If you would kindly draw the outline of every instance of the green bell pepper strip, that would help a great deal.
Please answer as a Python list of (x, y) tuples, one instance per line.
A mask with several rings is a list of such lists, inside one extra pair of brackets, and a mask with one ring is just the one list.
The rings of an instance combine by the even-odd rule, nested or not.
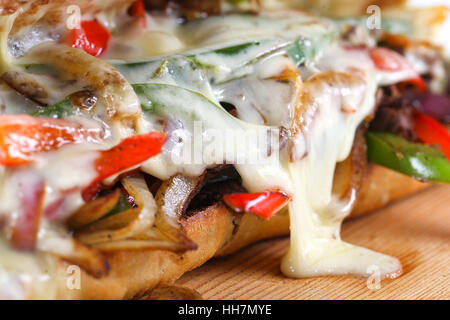
[(301, 38), (295, 41), (286, 51), (289, 56), (297, 66), (303, 65), (308, 61), (313, 60), (319, 55), (321, 51), (328, 46), (335, 40), (335, 35), (332, 33), (328, 33), (314, 39)]
[(140, 100), (142, 109), (144, 113), (155, 115), (162, 117), (169, 118), (181, 119), (186, 122), (201, 121), (207, 128), (237, 129), (264, 130), (277, 129), (274, 127), (253, 124), (245, 122), (234, 117), (230, 114), (219, 104), (211, 100), (199, 92), (188, 89), (178, 86), (159, 83), (144, 83), (142, 84), (133, 84), (132, 86)]
[(57, 119), (61, 119), (69, 117), (79, 113), (78, 108), (73, 105), (69, 97), (68, 97), (63, 100), (59, 102), (54, 104), (38, 110), (30, 114), (30, 115), (38, 117), (45, 117)]
[(415, 178), (421, 181), (427, 181), (445, 183), (450, 183), (450, 163), (439, 149), (429, 146), (417, 143), (413, 143), (393, 134), (382, 132), (367, 132), (366, 136), (368, 160), (372, 162), (404, 174)]
[(235, 55), (245, 51), (247, 49), (253, 46), (257, 46), (261, 43), (256, 41), (255, 42), (251, 42), (233, 46), (228, 47), (220, 49), (218, 49), (214, 51), (216, 54), (229, 55)]

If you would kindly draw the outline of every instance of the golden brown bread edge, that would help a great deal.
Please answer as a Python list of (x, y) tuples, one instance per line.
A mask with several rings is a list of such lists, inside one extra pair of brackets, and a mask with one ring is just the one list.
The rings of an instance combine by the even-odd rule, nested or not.
[[(231, 212), (221, 203), (217, 203), (188, 217), (184, 218), (182, 222), (188, 236), (198, 245), (198, 249), (181, 254), (161, 250), (147, 251), (122, 251), (107, 254), (111, 267), (111, 272), (107, 277), (96, 279), (82, 272), (81, 281), (81, 288), (77, 290), (69, 290), (66, 285), (67, 279), (66, 269), (69, 263), (60, 260), (57, 275), (59, 281), (57, 299), (131, 299), (140, 297), (159, 285), (175, 281), (185, 273), (203, 264), (213, 257), (230, 254), (247, 245), (263, 239), (289, 234), (289, 217), (286, 210), (278, 214), (270, 220), (263, 220), (251, 214), (237, 215)], [(367, 170), (365, 179), (361, 189), (359, 199), (351, 216), (357, 216), (377, 209), (395, 200), (425, 188), (428, 184), (422, 183), (400, 174), (376, 165), (370, 164)]]

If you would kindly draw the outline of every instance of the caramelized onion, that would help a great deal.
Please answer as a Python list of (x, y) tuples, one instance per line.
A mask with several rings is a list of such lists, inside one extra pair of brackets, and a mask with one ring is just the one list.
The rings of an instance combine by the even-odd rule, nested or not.
[(429, 94), (425, 94), (420, 100), (420, 107), (421, 111), (428, 114), (441, 121), (445, 123), (450, 123), (450, 96), (443, 95)]
[(139, 219), (139, 209), (133, 208), (126, 211), (98, 221), (91, 224), (81, 229), (75, 233), (75, 237), (80, 241), (87, 244), (92, 245), (105, 242), (125, 239), (134, 235), (136, 231), (134, 231)]
[(47, 230), (45, 235), (39, 239), (38, 248), (41, 251), (53, 254), (69, 262), (78, 266), (94, 277), (99, 278), (105, 276), (109, 273), (109, 263), (106, 257), (101, 254), (100, 252), (85, 245), (68, 236), (63, 235)]
[(200, 187), (200, 183), (203, 179), (204, 175), (197, 177), (189, 177), (178, 174), (168, 180), (163, 182), (156, 195), (155, 198), (158, 208), (155, 221), (155, 226), (169, 238), (176, 242), (181, 242), (193, 248), (197, 247), (185, 234), (180, 222), (180, 219), (184, 213), (190, 201), (196, 194)]
[(57, 45), (53, 43), (47, 44), (45, 43), (34, 48), (29, 54), (32, 56), (35, 63), (39, 63), (50, 64), (60, 71), (65, 73), (68, 77), (76, 79), (83, 79), (87, 85), (94, 89), (99, 98), (104, 104), (108, 117), (115, 119), (132, 120), (134, 125), (141, 113), (140, 102), (136, 94), (131, 86), (121, 74), (111, 65), (80, 50), (63, 45)]
[[(289, 129), (290, 139), (291, 160), (296, 160), (301, 158), (307, 154), (308, 150), (304, 149), (298, 148), (296, 140), (304, 141), (304, 136), (308, 135), (315, 116), (319, 109), (318, 100), (316, 97), (323, 93), (333, 90), (339, 91), (347, 88), (351, 88), (351, 94), (346, 96), (357, 95), (358, 92), (368, 89), (365, 81), (359, 75), (330, 71), (316, 74), (303, 83), (298, 83), (297, 85), (299, 92), (293, 118), (293, 123)], [(347, 99), (342, 99), (341, 111), (344, 113), (352, 113), (356, 104), (348, 103)]]
[(118, 189), (113, 192), (105, 196), (89, 201), (74, 213), (67, 222), (68, 227), (71, 229), (78, 229), (83, 227), (100, 219), (112, 210), (116, 205), (119, 199), (120, 194), (120, 190)]
[(27, 73), (16, 71), (8, 71), (3, 74), (0, 78), (10, 87), (18, 92), (27, 98), (41, 105), (45, 105), (49, 104), (49, 95), (48, 90), (31, 75)]
[(157, 219), (157, 207), (152, 195), (149, 191), (145, 179), (141, 176), (132, 176), (122, 179), (123, 186), (137, 204), (137, 208), (133, 208), (87, 225), (76, 232), (75, 237), (80, 241), (91, 246), (96, 249), (103, 251), (132, 250), (143, 250), (156, 249), (180, 252), (196, 248), (195, 244), (186, 237), (182, 231), (174, 237), (170, 236), (176, 233), (171, 233), (164, 229), (160, 230), (156, 224)]
[(358, 194), (363, 182), (367, 164), (366, 147), (364, 133), (366, 130), (366, 125), (362, 124), (358, 129), (355, 135), (355, 139), (353, 145), (350, 155), (344, 161), (340, 162), (336, 165), (333, 182), (333, 195), (344, 204), (344, 210), (343, 214), (347, 214), (354, 208)]
[(112, 241), (124, 240), (144, 232), (152, 227), (155, 219), (155, 214), (157, 209), (155, 201), (148, 189), (145, 180), (141, 175), (134, 177), (127, 177), (122, 180), (122, 184), (126, 190), (133, 198), (138, 208), (132, 208), (124, 212), (119, 213), (112, 216), (93, 223), (80, 230), (75, 234), (78, 239), (83, 242), (92, 245)]

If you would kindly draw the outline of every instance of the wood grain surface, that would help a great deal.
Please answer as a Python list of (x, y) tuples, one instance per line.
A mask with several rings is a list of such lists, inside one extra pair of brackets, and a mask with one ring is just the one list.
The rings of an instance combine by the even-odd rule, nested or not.
[(363, 217), (348, 221), (344, 224), (342, 236), (344, 240), (395, 256), (400, 259), (403, 265), (403, 275), (396, 279), (382, 281), (378, 290), (368, 290), (367, 279), (346, 276), (303, 279), (287, 279), (281, 273), (279, 267), (280, 259), (287, 250), (289, 242), (287, 237), (260, 242), (227, 257), (214, 259), (201, 267), (188, 273), (178, 280), (177, 284), (196, 289), (206, 299), (450, 299), (450, 186), (434, 186), (408, 198), (396, 202), (383, 209)]

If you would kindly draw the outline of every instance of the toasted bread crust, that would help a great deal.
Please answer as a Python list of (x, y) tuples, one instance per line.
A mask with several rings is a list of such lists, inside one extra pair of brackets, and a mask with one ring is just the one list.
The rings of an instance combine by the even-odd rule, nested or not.
[[(251, 214), (245, 214), (240, 217), (231, 212), (222, 203), (217, 203), (202, 211), (196, 212), (182, 221), (187, 234), (198, 246), (197, 250), (179, 254), (161, 250), (145, 251), (124, 251), (107, 254), (111, 267), (111, 272), (107, 277), (96, 279), (82, 272), (81, 285), (81, 290), (69, 290), (66, 286), (66, 270), (68, 263), (60, 261), (58, 274), (59, 280), (58, 299), (130, 299), (139, 297), (160, 284), (173, 282), (185, 273), (203, 264), (213, 257), (230, 254), (251, 243), (264, 239), (289, 234), (289, 216), (286, 210), (280, 213), (270, 220), (263, 220)], [(351, 216), (356, 216), (379, 208), (394, 200), (425, 188), (428, 184), (418, 182), (408, 177), (374, 165), (370, 165), (361, 191), (360, 198)]]
[(370, 164), (367, 168), (364, 182), (359, 192), (358, 200), (355, 207), (350, 216), (351, 217), (355, 217), (373, 211), (382, 207), (391, 202), (419, 191), (430, 185), (411, 178), (407, 176), (374, 164)]

